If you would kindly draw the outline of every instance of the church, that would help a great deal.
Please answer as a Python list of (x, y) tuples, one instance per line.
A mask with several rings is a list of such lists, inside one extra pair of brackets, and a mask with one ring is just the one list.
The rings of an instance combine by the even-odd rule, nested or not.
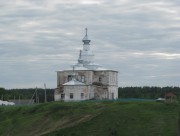
[(77, 63), (73, 65), (73, 68), (60, 71), (57, 71), (57, 87), (55, 90), (54, 97), (55, 101), (73, 101), (92, 100), (113, 99), (117, 99), (118, 97), (118, 71), (107, 69), (98, 64), (94, 62), (94, 55), (91, 49), (91, 45), (90, 44), (91, 40), (88, 39), (87, 29), (86, 27), (86, 32), (84, 37), (82, 40), (83, 44), (83, 48), (79, 53), (79, 57)]

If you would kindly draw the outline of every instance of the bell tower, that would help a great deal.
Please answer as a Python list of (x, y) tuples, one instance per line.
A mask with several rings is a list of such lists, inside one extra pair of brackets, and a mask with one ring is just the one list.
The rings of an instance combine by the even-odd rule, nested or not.
[(92, 51), (90, 49), (90, 41), (92, 41), (88, 39), (87, 29), (88, 30), (86, 27), (85, 32), (86, 32), (84, 38), (82, 40), (83, 44), (83, 48), (84, 49), (80, 50), (78, 62), (80, 62), (78, 63), (86, 67), (86, 65), (88, 65), (92, 63), (93, 63), (94, 59), (94, 55)]

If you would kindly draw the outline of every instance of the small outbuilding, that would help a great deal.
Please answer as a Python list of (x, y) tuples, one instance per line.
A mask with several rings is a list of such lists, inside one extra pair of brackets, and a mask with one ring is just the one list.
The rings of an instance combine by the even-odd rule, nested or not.
[(169, 103), (176, 102), (177, 97), (174, 93), (170, 92), (168, 93), (166, 93), (164, 99), (165, 97), (165, 102)]

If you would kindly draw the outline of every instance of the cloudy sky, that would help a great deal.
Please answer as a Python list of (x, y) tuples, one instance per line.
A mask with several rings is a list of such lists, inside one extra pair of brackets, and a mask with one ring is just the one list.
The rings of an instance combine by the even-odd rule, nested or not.
[(91, 0), (0, 0), (0, 86), (7, 88), (26, 88), (43, 87), (44, 82), (48, 88), (56, 88), (56, 71), (65, 69), (77, 61), (79, 51), (82, 47), (82, 39), (85, 33), (85, 28), (88, 27), (88, 35), (91, 40), (91, 48), (95, 55), (95, 62), (100, 64), (107, 68), (113, 69), (119, 71), (119, 86), (180, 86), (180, 0)]

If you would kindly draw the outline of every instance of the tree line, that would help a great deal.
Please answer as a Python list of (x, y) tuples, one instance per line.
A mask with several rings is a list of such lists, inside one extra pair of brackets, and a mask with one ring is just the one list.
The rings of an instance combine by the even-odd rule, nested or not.
[(164, 95), (167, 93), (171, 92), (175, 94), (179, 99), (180, 97), (180, 87), (119, 87), (118, 90), (118, 97), (121, 98), (140, 98), (151, 99), (155, 99), (160, 98), (158, 97), (164, 98)]
[[(8, 89), (0, 88), (0, 97), (1, 95), (0, 99), (2, 100), (6, 100), (6, 101), (10, 100), (25, 99), (31, 99), (31, 98), (35, 100), (36, 103), (36, 97), (35, 92), (37, 89), (37, 94), (38, 100), (41, 104), (42, 103), (45, 101), (45, 89), (39, 88), (35, 89), (37, 88), (20, 89)], [(54, 101), (54, 89), (46, 89), (46, 93), (47, 99), (48, 102), (53, 101)]]
[[(118, 90), (118, 97), (121, 98), (139, 98), (152, 99), (156, 99), (160, 97), (162, 97), (163, 98), (166, 93), (170, 92), (174, 93), (180, 100), (180, 87), (119, 87)], [(20, 89), (5, 89), (1, 87), (0, 88), (0, 100), (10, 100), (25, 99), (29, 99), (34, 98), (32, 99), (36, 100), (36, 96), (35, 95), (33, 96), (36, 90), (36, 88)], [(45, 90), (41, 88), (37, 88), (38, 101), (42, 104), (45, 100)], [(46, 89), (47, 101), (50, 102), (50, 101), (54, 101), (54, 89)]]

